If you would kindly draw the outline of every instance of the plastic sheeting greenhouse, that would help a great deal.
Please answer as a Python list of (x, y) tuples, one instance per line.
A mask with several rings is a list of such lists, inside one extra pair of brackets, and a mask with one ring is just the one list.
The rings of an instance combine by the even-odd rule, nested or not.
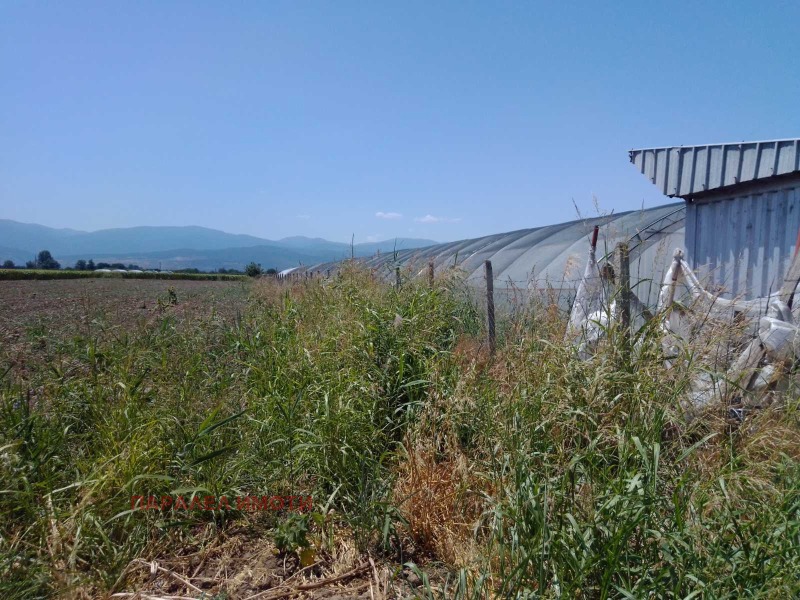
[[(457, 267), (469, 283), (480, 289), (484, 287), (484, 260), (492, 260), (495, 291), (499, 303), (527, 298), (533, 291), (547, 292), (563, 306), (571, 304), (582, 275), (589, 246), (589, 238), (595, 226), (599, 226), (598, 259), (613, 251), (619, 242), (628, 243), (630, 249), (631, 278), (637, 294), (645, 302), (654, 305), (657, 300), (661, 281), (670, 264), (674, 250), (684, 244), (685, 208), (683, 202), (644, 210), (621, 213), (435, 245), (420, 249), (400, 250), (357, 260), (390, 280), (398, 266), (406, 276), (426, 276), (429, 262), (433, 261), (436, 274)], [(339, 263), (325, 263), (294, 269), (295, 273), (309, 272), (323, 276), (338, 269)]]

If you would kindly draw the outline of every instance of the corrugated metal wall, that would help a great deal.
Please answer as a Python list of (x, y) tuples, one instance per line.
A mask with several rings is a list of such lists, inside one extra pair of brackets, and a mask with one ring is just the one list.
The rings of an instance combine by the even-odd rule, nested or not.
[(800, 180), (776, 189), (750, 192), (695, 201), (687, 204), (686, 221), (686, 246), (691, 264), (707, 285), (716, 285), (725, 297), (756, 298), (778, 290), (792, 256), (800, 227)]

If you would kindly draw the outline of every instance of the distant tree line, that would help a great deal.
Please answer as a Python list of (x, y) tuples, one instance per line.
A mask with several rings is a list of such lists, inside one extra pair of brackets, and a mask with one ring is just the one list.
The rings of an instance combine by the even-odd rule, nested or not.
[(254, 277), (264, 274), (269, 275), (277, 275), (277, 270), (273, 268), (263, 269), (260, 263), (250, 262), (245, 268), (244, 273), (249, 276)]
[(54, 259), (49, 250), (41, 250), (33, 261), (27, 261), (25, 266), (29, 269), (44, 269), (49, 270), (60, 269), (61, 267), (60, 263)]
[[(61, 268), (60, 263), (54, 259), (49, 250), (43, 250), (39, 252), (34, 260), (27, 261), (24, 268), (31, 269), (56, 270)], [(8, 269), (23, 268), (17, 266), (12, 260), (5, 260), (2, 264), (2, 269)]]
[[(216, 270), (205, 271), (195, 268), (177, 269), (171, 272), (177, 273), (198, 274), (211, 274), (215, 273), (222, 274), (241, 275), (245, 274), (254, 277), (264, 274), (269, 275), (276, 275), (278, 271), (274, 268), (263, 269), (260, 263), (251, 262), (242, 270), (231, 268), (220, 268)], [(137, 264), (131, 264), (100, 262), (95, 263), (93, 259), (80, 259), (75, 262), (73, 269), (79, 271), (91, 271), (102, 269), (145, 270)], [(41, 250), (34, 260), (26, 262), (24, 268), (33, 269), (55, 270), (61, 268), (61, 264), (54, 258), (49, 250)], [(5, 269), (23, 268), (22, 266), (18, 266), (10, 259), (3, 262), (0, 268)], [(162, 269), (149, 269), (155, 271), (159, 271)]]

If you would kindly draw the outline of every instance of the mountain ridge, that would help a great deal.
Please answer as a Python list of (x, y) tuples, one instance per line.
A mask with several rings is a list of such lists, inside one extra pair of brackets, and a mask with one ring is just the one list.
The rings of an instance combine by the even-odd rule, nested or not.
[(343, 259), (350, 256), (351, 252), (356, 256), (368, 256), (378, 251), (390, 251), (395, 248), (419, 248), (435, 244), (433, 240), (409, 238), (400, 238), (377, 242), (367, 242), (353, 245), (305, 236), (289, 236), (276, 241), (245, 234), (235, 234), (200, 226), (142, 226), (106, 229), (90, 232), (71, 229), (59, 229), (32, 223), (22, 223), (7, 219), (0, 219), (0, 262), (10, 259), (19, 264), (32, 259), (38, 251), (46, 249), (65, 266), (74, 264), (75, 260), (82, 259), (109, 262), (135, 263), (144, 268), (162, 268), (166, 269), (193, 268), (212, 270), (220, 268), (242, 268), (249, 262), (261, 263), (264, 268), (284, 269), (301, 264), (311, 264)]

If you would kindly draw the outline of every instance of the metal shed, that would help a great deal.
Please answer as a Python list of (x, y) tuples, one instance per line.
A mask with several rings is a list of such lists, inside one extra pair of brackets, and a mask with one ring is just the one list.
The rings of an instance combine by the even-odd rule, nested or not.
[(630, 150), (630, 161), (668, 196), (683, 198), (686, 204), (685, 244), (689, 263), (709, 285), (725, 296), (751, 298), (765, 296), (778, 289), (797, 244), (800, 227), (800, 139), (779, 140)]

